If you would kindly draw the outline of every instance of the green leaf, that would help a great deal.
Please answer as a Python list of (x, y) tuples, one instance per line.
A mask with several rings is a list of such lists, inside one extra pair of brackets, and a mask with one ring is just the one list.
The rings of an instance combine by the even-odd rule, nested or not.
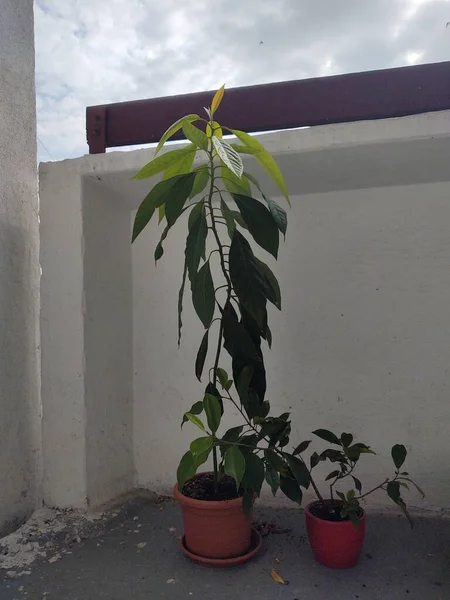
[(244, 179), (244, 177), (238, 177), (226, 166), (222, 164), (221, 171), (221, 176), (226, 189), (230, 193), (242, 193), (247, 195), (251, 195), (251, 189), (247, 179)]
[(272, 492), (273, 496), (275, 496), (278, 490), (280, 483), (280, 478), (278, 472), (275, 468), (270, 462), (266, 462), (266, 466), (265, 477), (266, 481), (270, 487)]
[(222, 311), (222, 318), (224, 333), (224, 347), (230, 355), (232, 357), (238, 356), (244, 360), (249, 362), (254, 361), (261, 361), (254, 343), (248, 332), (243, 325), (238, 321), (236, 313), (229, 302)]
[(187, 412), (188, 413), (185, 413), (186, 418), (199, 428), (204, 431), (206, 431), (203, 422), (195, 415), (191, 413)]
[(294, 456), (288, 454), (284, 454), (289, 466), (292, 473), (298, 484), (306, 489), (308, 489), (310, 485), (310, 480), (311, 480), (309, 472), (306, 466), (303, 461)]
[(163, 204), (158, 207), (159, 215), (158, 219), (158, 223), (159, 225), (164, 218), (165, 216), (165, 205)]
[(254, 155), (258, 154), (259, 150), (256, 149), (249, 146), (234, 143), (230, 143), (230, 144), (238, 153), (243, 154)]
[(362, 484), (360, 480), (352, 475), (353, 476), (351, 476), (355, 484), (356, 490), (357, 488), (358, 493), (361, 493), (362, 489)]
[(255, 454), (251, 453), (246, 456), (246, 467), (242, 482), (243, 487), (254, 491), (259, 496), (263, 482), (264, 482), (265, 471), (264, 464), (261, 458)]
[(422, 498), (425, 498), (425, 494), (423, 490), (411, 479), (406, 477), (403, 477), (402, 479), (409, 482), (410, 483), (415, 487), (420, 494), (421, 494)]
[(235, 224), (235, 220), (233, 216), (233, 212), (229, 208), (225, 201), (222, 198), (220, 203), (222, 215), (223, 216), (227, 226), (229, 236), (232, 238), (234, 230), (236, 226)]
[(212, 447), (213, 443), (213, 439), (210, 435), (205, 437), (198, 438), (191, 442), (190, 447), (191, 453), (195, 455), (199, 455), (207, 451)]
[(196, 205), (190, 214), (189, 232), (186, 241), (186, 245), (185, 254), (189, 277), (191, 281), (195, 278), (200, 261), (200, 259), (205, 257), (206, 238), (207, 238), (208, 229), (205, 211), (204, 203), (202, 202)]
[(301, 504), (302, 499), (303, 495), (298, 483), (295, 479), (281, 475), (280, 478), (280, 488), (283, 493), (291, 500), (296, 503)]
[(219, 107), (221, 102), (224, 95), (225, 85), (223, 85), (215, 94), (212, 101), (211, 106), (211, 113), (214, 114)]
[(200, 194), (205, 188), (208, 183), (209, 179), (209, 171), (207, 165), (201, 165), (195, 169), (194, 168), (195, 176), (194, 183), (189, 197), (191, 199)]
[(321, 460), (320, 456), (315, 452), (311, 455), (310, 460), (310, 465), (311, 469), (315, 468), (315, 466), (317, 466)]
[(279, 230), (285, 237), (287, 228), (287, 215), (286, 211), (282, 208), (276, 202), (272, 200), (268, 197), (263, 194), (263, 197), (267, 204), (270, 212), (273, 218), (276, 223)]
[(195, 114), (190, 114), (179, 119), (170, 126), (165, 132), (161, 138), (155, 150), (154, 156), (156, 156), (162, 148), (167, 140), (180, 130), (182, 127), (184, 122), (188, 122), (191, 123), (195, 121), (200, 120), (199, 116)]
[(333, 471), (326, 476), (325, 481), (328, 481), (337, 477), (340, 473), (340, 471), (338, 470), (334, 470), (336, 471)]
[(209, 330), (206, 330), (203, 337), (198, 351), (196, 360), (195, 365), (195, 371), (197, 379), (201, 382), (201, 378), (208, 349), (208, 338)]
[(181, 428), (183, 427), (184, 423), (185, 423), (189, 420), (186, 415), (188, 414), (197, 415), (201, 414), (203, 410), (203, 402), (201, 401), (197, 401), (199, 402), (194, 403), (189, 411), (183, 415), (182, 423), (181, 424)]
[(242, 453), (237, 446), (232, 446), (225, 452), (224, 463), (224, 470), (226, 474), (234, 478), (236, 482), (237, 489), (239, 489), (242, 478), (245, 472), (246, 466), (246, 461)]
[(229, 130), (248, 148), (256, 151), (255, 158), (278, 186), (289, 204), (290, 205), (288, 190), (282, 174), (275, 160), (259, 141), (257, 139), (246, 133), (238, 130), (233, 130)]
[(311, 440), (308, 440), (301, 442), (294, 450), (292, 454), (294, 455), (294, 456), (302, 453), (307, 450), (311, 442)]
[(210, 454), (212, 449), (213, 449), (213, 445), (211, 445), (207, 450), (201, 453), (194, 456), (194, 460), (196, 471), (203, 464), (208, 460)]
[(195, 470), (194, 456), (192, 452), (188, 451), (182, 457), (177, 470), (177, 479), (179, 491), (181, 492), (186, 482), (195, 475), (196, 469)]
[(214, 434), (216, 433), (220, 425), (221, 417), (222, 412), (220, 404), (218, 400), (214, 395), (206, 393), (203, 400), (203, 404), (209, 427)]
[(195, 178), (195, 174), (191, 172), (186, 174), (180, 175), (170, 179), (166, 182), (174, 182), (169, 192), (164, 199), (165, 209), (165, 216), (170, 227), (172, 227), (182, 212), (183, 207), (191, 192), (193, 184)]
[(182, 149), (185, 151), (185, 156), (180, 161), (175, 163), (170, 166), (164, 171), (162, 179), (165, 180), (177, 175), (189, 173), (192, 169), (193, 164), (195, 157), (197, 149), (195, 145), (191, 144)]
[(183, 299), (187, 273), (187, 261), (185, 261), (182, 279), (182, 283), (179, 291), (178, 300), (178, 347), (180, 347), (181, 338), (182, 322), (182, 317), (181, 319), (183, 304)]
[(205, 133), (187, 121), (185, 121), (182, 126), (183, 132), (187, 139), (197, 146), (199, 148), (206, 151), (208, 150), (208, 139)]
[(341, 438), (342, 446), (343, 444), (344, 448), (348, 448), (352, 442), (353, 440), (353, 435), (349, 433), (342, 433)]
[(159, 242), (155, 250), (154, 255), (155, 263), (162, 257), (164, 252), (163, 247), (161, 242)]
[(249, 243), (239, 231), (234, 230), (229, 253), (229, 268), (230, 278), (235, 292), (245, 309), (249, 312), (256, 322), (261, 330), (264, 325), (264, 321), (266, 302), (266, 287), (267, 283), (264, 275), (260, 270), (256, 261)]
[(279, 243), (279, 233), (277, 225), (269, 210), (260, 202), (250, 196), (246, 196), (241, 194), (231, 194), (237, 205), (250, 233), (256, 242), (264, 249), (276, 258), (278, 253)]
[(259, 270), (263, 274), (265, 282), (265, 290), (267, 299), (275, 306), (281, 311), (281, 294), (280, 287), (278, 281), (273, 273), (269, 267), (265, 263), (261, 261), (256, 257), (253, 258)]
[(241, 178), (243, 171), (243, 165), (242, 160), (240, 156), (233, 147), (223, 140), (213, 136), (212, 140), (213, 146), (222, 162), (225, 164), (236, 177)]
[(387, 485), (387, 493), (390, 498), (396, 503), (397, 503), (401, 496), (400, 491), (400, 483), (397, 481), (389, 481)]
[(344, 494), (339, 491), (336, 491), (336, 495), (342, 500), (345, 502), (346, 499)]
[(225, 389), (229, 378), (228, 377), (228, 373), (223, 369), (219, 367), (217, 369), (217, 377), (222, 387)]
[(356, 511), (350, 510), (352, 511), (348, 511), (348, 515), (351, 522), (354, 526), (355, 528), (359, 528), (360, 524), (360, 519), (358, 515), (357, 511)]
[(329, 431), (324, 429), (318, 429), (312, 432), (312, 433), (322, 439), (330, 443), (338, 445), (341, 445), (339, 438), (336, 435)]
[(148, 178), (157, 174), (184, 161), (188, 155), (196, 151), (193, 146), (189, 146), (183, 148), (170, 151), (156, 158), (154, 158), (137, 173), (133, 178), (133, 180), (140, 180)]
[(392, 447), (391, 453), (393, 461), (397, 470), (399, 470), (405, 461), (407, 455), (407, 451), (404, 445), (397, 444)]
[(282, 459), (280, 455), (275, 452), (275, 451), (270, 449), (266, 449), (264, 453), (265, 455), (266, 463), (272, 465), (278, 473), (282, 474), (287, 476), (289, 472), (289, 467), (286, 462), (286, 461)]
[[(238, 427), (233, 427), (226, 431), (222, 438), (224, 442), (234, 443), (238, 442), (243, 430), (243, 426), (236, 426)], [(228, 448), (229, 444), (226, 445), (222, 444), (220, 446), (220, 450), (223, 455)], [(220, 439), (219, 442), (220, 445)]]
[(242, 217), (241, 213), (238, 211), (231, 210), (231, 213), (233, 217), (237, 224), (243, 228), (243, 229), (248, 230), (248, 228), (245, 222)]
[(348, 491), (347, 494), (346, 498), (348, 502), (351, 502), (355, 497), (355, 491), (352, 489)]
[(210, 269), (209, 260), (201, 268), (192, 280), (192, 284), (193, 304), (196, 312), (199, 318), (202, 322), (205, 328), (209, 328), (214, 314), (215, 302), (214, 287)]

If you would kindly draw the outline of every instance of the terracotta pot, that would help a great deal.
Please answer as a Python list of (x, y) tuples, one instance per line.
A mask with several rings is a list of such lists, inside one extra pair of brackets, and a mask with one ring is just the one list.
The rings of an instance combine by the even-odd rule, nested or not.
[[(181, 505), (184, 528), (184, 542), (187, 550), (198, 557), (217, 559), (225, 559), (239, 557), (247, 554), (251, 545), (251, 515), (246, 516), (243, 511), (241, 498), (225, 501), (203, 501), (190, 498), (180, 493), (177, 484), (173, 490), (174, 497)], [(197, 474), (197, 477), (203, 474)]]
[(311, 506), (321, 503), (316, 501), (308, 505), (305, 509), (306, 524), (308, 537), (315, 559), (321, 564), (330, 568), (334, 568), (343, 569), (353, 567), (358, 561), (361, 551), (364, 539), (365, 529), (365, 515), (363, 511), (359, 527), (355, 527), (350, 521), (343, 521), (337, 522), (324, 520), (313, 515), (310, 511)]

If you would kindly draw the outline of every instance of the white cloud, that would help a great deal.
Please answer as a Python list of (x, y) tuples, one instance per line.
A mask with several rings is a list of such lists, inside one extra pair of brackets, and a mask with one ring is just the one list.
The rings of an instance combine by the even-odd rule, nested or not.
[(228, 87), (443, 60), (450, 59), (450, 28), (445, 27), (450, 18), (450, 1), (445, 0), (324, 0), (317, 2), (309, 0), (163, 0), (35, 0), (38, 136), (48, 152), (40, 145), (39, 150), (40, 160), (59, 159), (87, 153), (85, 138), (85, 107), (90, 105), (213, 89), (225, 82)]

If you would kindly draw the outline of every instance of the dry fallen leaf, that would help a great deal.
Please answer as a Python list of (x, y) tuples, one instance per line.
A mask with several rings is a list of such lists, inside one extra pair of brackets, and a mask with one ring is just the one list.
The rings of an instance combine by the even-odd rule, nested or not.
[(283, 579), (275, 570), (273, 567), (271, 570), (271, 576), (274, 581), (278, 583), (283, 585), (287, 585), (289, 583)]
[(136, 545), (136, 546), (141, 549), (145, 547), (147, 544), (147, 542), (141, 542)]
[(277, 559), (276, 557), (274, 562), (277, 564), (280, 564), (280, 562), (278, 558)]

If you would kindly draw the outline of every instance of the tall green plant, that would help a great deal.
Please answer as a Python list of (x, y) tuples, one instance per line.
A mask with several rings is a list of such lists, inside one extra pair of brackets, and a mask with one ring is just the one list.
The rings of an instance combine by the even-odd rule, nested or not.
[[(274, 200), (264, 194), (257, 180), (243, 169), (242, 155), (250, 155), (260, 164), (275, 182), (289, 204), (289, 197), (284, 179), (275, 161), (258, 140), (244, 132), (222, 126), (214, 119), (224, 94), (223, 86), (214, 96), (211, 107), (206, 109), (207, 119), (192, 113), (177, 121), (163, 135), (150, 162), (134, 177), (143, 179), (162, 173), (162, 180), (152, 187), (137, 211), (133, 229), (133, 242), (156, 215), (164, 227), (154, 255), (156, 262), (163, 256), (163, 244), (178, 219), (189, 212), (185, 251), (185, 261), (178, 301), (178, 344), (181, 336), (183, 301), (187, 285), (191, 288), (193, 306), (204, 328), (195, 363), (195, 374), (200, 381), (208, 358), (211, 365), (207, 370), (208, 381), (203, 395), (183, 416), (182, 425), (189, 421), (199, 429), (202, 435), (193, 441), (181, 460), (176, 474), (180, 490), (212, 453), (216, 488), (222, 473), (232, 476), (244, 498), (244, 508), (249, 509), (254, 493), (259, 494), (265, 479), (275, 494), (279, 487), (290, 499), (300, 502), (302, 497), (300, 486), (309, 487), (309, 473), (303, 461), (284, 452), (291, 430), (288, 412), (276, 417), (269, 416), (270, 406), (266, 398), (266, 374), (262, 350), (263, 340), (270, 348), (272, 337), (268, 321), (268, 302), (281, 310), (281, 294), (279, 284), (272, 270), (254, 254), (249, 238), (276, 259), (278, 255), (280, 235), (286, 235), (287, 217), (285, 210)], [(227, 403), (241, 414), (242, 424), (218, 435), (222, 416)], [(186, 146), (159, 154), (165, 143), (180, 129), (189, 142)], [(221, 364), (223, 349), (231, 356), (232, 374), (228, 374)], [(223, 131), (236, 137), (236, 142), (223, 140)], [(198, 153), (206, 160), (194, 168), (194, 160)], [(213, 277), (212, 261), (217, 261), (219, 274)]]

